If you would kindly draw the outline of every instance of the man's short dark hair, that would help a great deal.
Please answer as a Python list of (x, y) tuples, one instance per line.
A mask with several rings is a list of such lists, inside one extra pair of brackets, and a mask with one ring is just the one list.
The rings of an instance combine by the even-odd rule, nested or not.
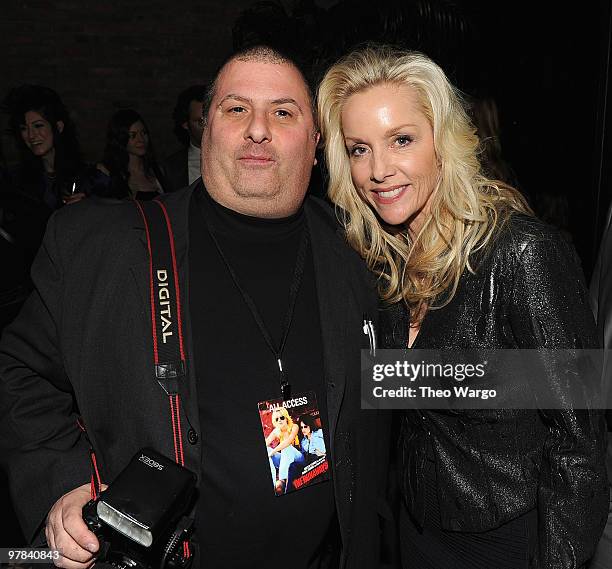
[(179, 94), (173, 112), (172, 116), (174, 123), (174, 133), (182, 144), (189, 145), (189, 133), (183, 128), (183, 124), (189, 120), (189, 111), (191, 101), (197, 101), (203, 103), (206, 98), (207, 90), (207, 86), (202, 84), (199, 84), (190, 86)]
[(208, 85), (203, 105), (203, 120), (206, 121), (211, 104), (215, 94), (218, 78), (224, 67), (234, 60), (243, 61), (254, 61), (275, 64), (288, 64), (295, 68), (303, 79), (309, 99), (313, 118), (316, 124), (316, 113), (313, 92), (311, 85), (308, 79), (309, 75), (304, 64), (298, 56), (278, 48), (263, 44), (259, 44), (243, 48), (235, 52), (231, 55), (220, 65), (214, 78)]

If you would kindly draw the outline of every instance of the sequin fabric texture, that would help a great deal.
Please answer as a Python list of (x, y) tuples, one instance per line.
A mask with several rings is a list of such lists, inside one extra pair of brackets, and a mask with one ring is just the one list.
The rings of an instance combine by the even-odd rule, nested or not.
[[(403, 411), (398, 448), (400, 484), (408, 511), (418, 525), (424, 524), (424, 465), (428, 455), (436, 462), (440, 525), (444, 530), (474, 532), (491, 530), (536, 507), (538, 512), (539, 557), (531, 566), (549, 569), (574, 569), (590, 559), (605, 524), (608, 510), (608, 491), (605, 464), (605, 424), (602, 412), (582, 410), (497, 410), (447, 411)], [(597, 348), (596, 333), (582, 274), (574, 248), (559, 233), (534, 218), (514, 214), (479, 258), (474, 259), (475, 274), (465, 271), (453, 300), (441, 309), (428, 311), (413, 347), (423, 349)], [(401, 349), (407, 347), (408, 313), (402, 305), (381, 308), (382, 347)], [(533, 377), (530, 381), (560, 382), (551, 364), (548, 377)]]

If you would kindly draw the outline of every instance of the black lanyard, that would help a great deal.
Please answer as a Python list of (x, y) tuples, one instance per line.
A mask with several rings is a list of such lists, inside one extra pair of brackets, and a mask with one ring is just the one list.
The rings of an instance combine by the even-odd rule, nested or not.
[(298, 251), (289, 293), (289, 305), (284, 319), (280, 344), (277, 349), (274, 344), (271, 336), (253, 300), (241, 286), (235, 272), (224, 253), (209, 223), (204, 215), (209, 233), (235, 285), (253, 316), (266, 343), (277, 360), (282, 401), (288, 400), (291, 396), (291, 387), (286, 373), (283, 367), (282, 356), (293, 318), (294, 310), (304, 271), (305, 261), (309, 238), (308, 226), (304, 224), (302, 235)]

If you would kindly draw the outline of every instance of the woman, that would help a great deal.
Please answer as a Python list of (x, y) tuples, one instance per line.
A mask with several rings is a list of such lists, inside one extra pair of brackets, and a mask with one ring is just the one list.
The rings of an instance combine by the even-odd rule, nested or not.
[(3, 104), (10, 113), (9, 126), (18, 144), (21, 155), (21, 163), (11, 177), (12, 185), (21, 192), (32, 198), (45, 209), (47, 216), (64, 204), (77, 201), (85, 195), (79, 191), (85, 167), (81, 159), (75, 127), (67, 109), (58, 94), (50, 88), (36, 85), (24, 85), (12, 90), (7, 96)]
[[(431, 349), (596, 348), (594, 327), (575, 254), (556, 231), (535, 219), (520, 194), (511, 187), (483, 176), (478, 159), (479, 143), (459, 96), (440, 68), (425, 55), (371, 46), (354, 52), (329, 68), (319, 88), (318, 107), (330, 178), (329, 194), (342, 213), (349, 243), (360, 253), (377, 276), (388, 322), (382, 330), (382, 347)], [(399, 518), (403, 564), (420, 569), (475, 568), (515, 569), (526, 568), (567, 569), (579, 567), (590, 559), (606, 519), (607, 497), (604, 457), (604, 427), (600, 412), (561, 410), (404, 411), (399, 446), (400, 486), (406, 503)]]
[(302, 416), (299, 422), (300, 426), (301, 440), (300, 445), (307, 462), (309, 463), (318, 458), (325, 456), (326, 450), (322, 429), (316, 428), (314, 420), (311, 415), (307, 414)]
[[(266, 444), (270, 462), (270, 466), (274, 488), (277, 495), (286, 493), (290, 466), (295, 463), (301, 464), (305, 461), (302, 453), (293, 446), (297, 441), (298, 427), (293, 421), (285, 407), (280, 407), (273, 410), (271, 419), (272, 421), (273, 429), (266, 438)], [(277, 443), (273, 448), (272, 444), (276, 442)]]
[(104, 154), (103, 162), (97, 165), (98, 170), (103, 174), (96, 177), (92, 193), (105, 197), (112, 197), (122, 199), (150, 200), (165, 191), (163, 173), (157, 164), (150, 139), (149, 132), (143, 119), (136, 111), (129, 109), (124, 109), (116, 112), (110, 119), (107, 131), (107, 138)]

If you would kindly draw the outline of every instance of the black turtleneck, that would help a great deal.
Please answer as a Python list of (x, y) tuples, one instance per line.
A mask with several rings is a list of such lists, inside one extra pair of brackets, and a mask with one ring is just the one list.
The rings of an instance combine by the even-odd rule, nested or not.
[[(277, 364), (241, 294), (236, 287), (209, 233), (213, 231), (241, 286), (253, 300), (275, 344), (280, 341), (298, 249), (306, 221), (303, 209), (284, 219), (263, 219), (242, 215), (219, 205), (204, 191), (197, 193), (190, 210), (190, 305), (200, 413), (203, 461), (196, 534), (200, 547), (202, 566), (241, 568), (263, 567), (278, 563), (297, 569), (318, 566), (319, 549), (334, 518), (334, 500), (331, 480), (279, 497), (275, 496), (257, 404), (263, 400), (281, 397)], [(293, 397), (308, 390), (316, 393), (322, 418), (326, 445), (329, 450), (327, 411), (323, 378), (322, 344), (312, 254), (308, 248), (303, 276), (283, 356), (284, 367), (289, 376)]]

